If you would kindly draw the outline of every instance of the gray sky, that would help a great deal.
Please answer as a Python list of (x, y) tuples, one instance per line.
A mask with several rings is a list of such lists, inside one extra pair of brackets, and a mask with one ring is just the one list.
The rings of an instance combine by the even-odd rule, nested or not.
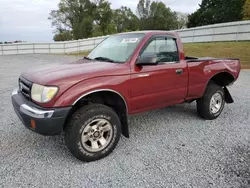
[[(51, 22), (47, 19), (51, 10), (56, 9), (59, 2), (59, 0), (0, 0), (0, 42), (9, 41), (20, 40), (32, 42), (45, 42), (52, 41), (53, 37), (53, 30), (51, 27)], [(161, 0), (173, 10), (188, 13), (194, 12), (198, 8), (198, 4), (202, 1), (200, 0)], [(138, 0), (110, 0), (112, 8), (119, 8), (121, 5), (130, 7), (135, 12)]]

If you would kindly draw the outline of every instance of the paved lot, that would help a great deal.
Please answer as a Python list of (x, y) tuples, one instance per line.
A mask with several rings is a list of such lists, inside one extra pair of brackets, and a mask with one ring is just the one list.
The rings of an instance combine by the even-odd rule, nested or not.
[(219, 187), (250, 188), (250, 71), (242, 71), (240, 78), (230, 89), (236, 102), (231, 105), (227, 105), (222, 115), (216, 121), (205, 121), (197, 117), (195, 103), (178, 105), (130, 117), (130, 129), (131, 139), (122, 138), (114, 152), (103, 160), (91, 163), (82, 163), (71, 156), (64, 144), (62, 136), (50, 137), (44, 137), (31, 132), (24, 127), (14, 113), (10, 99), (12, 89), (16, 87), (19, 74), (28, 68), (55, 62), (63, 62), (77, 59), (74, 57), (43, 55), (22, 55), (18, 56), (0, 56), (0, 178), (0, 187), (116, 187)]

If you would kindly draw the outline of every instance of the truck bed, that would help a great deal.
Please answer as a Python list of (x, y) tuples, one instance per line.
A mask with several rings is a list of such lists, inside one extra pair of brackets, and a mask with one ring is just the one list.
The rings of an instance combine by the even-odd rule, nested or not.
[(220, 73), (220, 75), (219, 79), (222, 79), (222, 77), (228, 77), (232, 80), (237, 80), (240, 70), (240, 60), (235, 58), (220, 58), (204, 57), (200, 58), (192, 57), (185, 57), (185, 59), (188, 64), (189, 75), (189, 79), (188, 98), (192, 99), (193, 98), (200, 98), (203, 94), (207, 84), (208, 84), (209, 79), (210, 80), (215, 76)]
[(185, 59), (187, 62), (188, 63), (195, 62), (206, 61), (221, 60), (240, 60), (236, 58), (220, 58), (206, 57), (187, 57), (189, 56), (185, 57)]

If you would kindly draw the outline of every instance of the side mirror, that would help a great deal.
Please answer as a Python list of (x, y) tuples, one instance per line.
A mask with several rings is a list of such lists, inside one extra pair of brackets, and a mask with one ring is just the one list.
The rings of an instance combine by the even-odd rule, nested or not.
[(139, 57), (136, 63), (136, 65), (142, 66), (145, 65), (152, 65), (150, 66), (155, 65), (159, 64), (158, 63), (158, 59), (156, 55), (150, 55), (146, 56), (143, 56)]

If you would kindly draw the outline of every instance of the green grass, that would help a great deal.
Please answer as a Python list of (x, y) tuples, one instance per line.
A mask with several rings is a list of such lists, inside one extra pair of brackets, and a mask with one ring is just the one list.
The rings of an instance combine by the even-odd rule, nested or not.
[[(215, 43), (200, 43), (184, 44), (185, 55), (187, 56), (200, 57), (208, 57), (227, 58), (239, 58), (241, 61), (242, 68), (250, 68), (250, 42), (217, 42)], [(90, 52), (87, 51), (83, 52), (70, 54), (70, 55), (81, 56), (86, 56)]]
[(184, 44), (185, 55), (187, 56), (200, 57), (208, 57), (227, 58), (239, 58), (241, 61), (242, 68), (250, 68), (250, 42), (219, 42), (217, 43), (200, 43)]
[(90, 51), (81, 51), (83, 52), (72, 53), (66, 55), (80, 56), (87, 56), (88, 55)]

